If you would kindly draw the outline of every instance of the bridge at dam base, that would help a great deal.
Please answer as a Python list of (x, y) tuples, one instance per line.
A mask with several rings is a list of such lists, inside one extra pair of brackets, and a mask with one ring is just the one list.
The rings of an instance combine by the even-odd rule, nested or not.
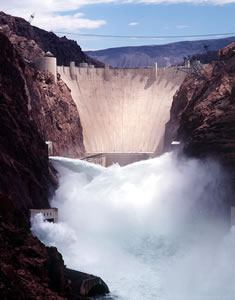
[(157, 69), (156, 67), (144, 69), (122, 69), (77, 67), (72, 62), (69, 67), (65, 66), (58, 66), (57, 71), (60, 75), (71, 91), (72, 97), (77, 106), (81, 121), (87, 160), (94, 161), (99, 161), (103, 165), (109, 165), (116, 162), (122, 165), (149, 157), (151, 153), (161, 153), (164, 134), (165, 132), (165, 125), (169, 119), (171, 107), (174, 95), (185, 78), (185, 73), (179, 71), (175, 68)]
[(94, 154), (87, 154), (83, 157), (80, 159), (90, 162), (101, 165), (102, 166), (107, 167), (117, 163), (121, 166), (124, 166), (141, 160), (145, 160), (148, 159), (153, 156), (153, 153), (98, 153)]

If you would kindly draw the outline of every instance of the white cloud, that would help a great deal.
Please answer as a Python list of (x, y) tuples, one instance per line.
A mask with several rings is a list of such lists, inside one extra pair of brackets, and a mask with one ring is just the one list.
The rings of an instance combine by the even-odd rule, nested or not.
[[(10, 1), (0, 0), (0, 6), (1, 10), (5, 12), (13, 15), (22, 17), (28, 20), (31, 14), (35, 12), (35, 17), (33, 21), (33, 25), (34, 25), (47, 30), (58, 31), (63, 31), (76, 32), (80, 29), (93, 29), (98, 28), (106, 24), (106, 21), (101, 19), (90, 19), (85, 17), (84, 14), (77, 12), (80, 7), (85, 4), (90, 1), (69, 0), (65, 1), (57, 0), (49, 0), (45, 1), (41, 0), (20, 0), (22, 1), (12, 0)], [(96, 1), (91, 1), (91, 3)]]
[(137, 22), (131, 22), (127, 25), (132, 26), (136, 26), (140, 24)]
[(35, 25), (41, 28), (54, 31), (65, 31), (74, 32), (77, 30), (86, 28), (87, 29), (94, 29), (102, 26), (106, 24), (106, 20), (93, 20), (82, 17), (78, 14), (70, 15), (62, 15), (46, 14), (44, 15), (36, 15), (35, 21), (34, 24)]
[[(124, 4), (126, 3), (141, 4), (180, 3), (205, 4), (212, 5), (223, 5), (229, 3), (235, 3), (235, 0), (49, 0), (45, 1), (41, 0), (12, 0), (8, 1), (4, 0), (0, 0), (0, 9), (5, 12), (28, 19), (31, 14), (35, 11), (36, 15), (34, 21), (34, 25), (49, 30), (60, 31), (64, 30), (69, 31), (77, 31), (83, 28), (92, 29), (100, 27), (106, 24), (106, 21), (101, 19), (90, 19), (81, 14), (77, 14), (78, 10), (83, 6), (102, 3), (113, 3)], [(133, 26), (138, 25), (137, 22), (132, 22), (128, 25)]]

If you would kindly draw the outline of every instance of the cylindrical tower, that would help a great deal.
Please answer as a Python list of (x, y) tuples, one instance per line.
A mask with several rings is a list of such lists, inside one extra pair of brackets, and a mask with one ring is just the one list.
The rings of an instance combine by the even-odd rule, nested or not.
[(36, 61), (36, 64), (39, 69), (39, 70), (43, 71), (47, 71), (53, 74), (54, 76), (55, 82), (57, 82), (57, 60), (52, 53), (48, 51), (48, 52), (45, 53), (44, 57), (41, 58)]

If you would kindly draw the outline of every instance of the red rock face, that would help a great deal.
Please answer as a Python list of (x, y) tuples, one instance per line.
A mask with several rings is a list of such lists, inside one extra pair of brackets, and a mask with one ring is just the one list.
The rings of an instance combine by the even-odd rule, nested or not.
[(36, 124), (30, 120), (27, 106), (29, 101), (26, 90), (26, 85), (24, 75), (25, 66), (21, 58), (10, 42), (4, 35), (0, 35), (0, 66), (0, 125), (0, 163), (1, 167), (0, 178), (0, 188), (2, 192), (9, 194), (14, 201), (16, 207), (26, 211), (31, 207), (48, 207), (48, 196), (50, 184), (51, 185), (48, 167), (48, 162), (47, 147), (37, 130)]
[[(1, 299), (64, 299), (69, 293), (69, 283), (64, 275), (65, 267), (62, 257), (55, 248), (47, 248), (36, 238), (32, 236), (30, 232), (22, 226), (19, 225), (20, 215), (14, 214), (14, 208), (11, 207), (12, 218), (6, 217), (6, 215), (3, 216), (3, 203), (7, 202), (8, 209), (10, 200), (6, 197), (0, 194), (1, 208), (0, 235), (0, 251), (1, 255), (0, 264), (0, 291)], [(21, 219), (22, 223), (21, 225), (25, 222)], [(13, 219), (17, 219), (16, 223)]]
[[(66, 269), (61, 254), (53, 247), (45, 247), (37, 238), (33, 237), (29, 229), (28, 212), (30, 208), (49, 208), (48, 198), (50, 194), (50, 190), (54, 191), (55, 185), (48, 159), (48, 150), (45, 142), (45, 138), (53, 140), (55, 144), (55, 154), (67, 154), (72, 149), (71, 155), (78, 155), (83, 149), (81, 126), (76, 108), (72, 101), (69, 90), (60, 79), (56, 86), (52, 75), (38, 72), (34, 67), (22, 58), (22, 54), (31, 55), (29, 49), (39, 49), (38, 46), (16, 36), (11, 36), (12, 44), (6, 35), (0, 33), (0, 161), (1, 170), (0, 175), (0, 299), (80, 299), (80, 289), (81, 283), (89, 278), (96, 281), (96, 294), (100, 294), (100, 279), (90, 275)], [(102, 282), (102, 294), (108, 293), (108, 287)]]
[[(30, 234), (26, 217), (29, 208), (35, 207), (49, 207), (48, 199), (49, 189), (52, 184), (49, 171), (47, 148), (37, 129), (36, 125), (30, 118), (27, 105), (29, 100), (27, 95), (24, 74), (25, 66), (21, 58), (6, 36), (0, 34), (0, 65), (0, 163), (1, 168), (0, 177), (0, 289), (1, 299), (37, 299), (60, 299), (66, 288), (66, 281), (63, 277), (64, 264), (61, 255), (54, 249), (47, 248)], [(53, 274), (55, 267), (60, 265), (60, 271)]]
[(71, 96), (70, 90), (59, 77), (56, 84), (52, 74), (45, 72), (40, 72), (32, 62), (43, 56), (43, 51), (33, 40), (29, 40), (10, 31), (9, 26), (4, 26), (5, 32), (24, 62), (24, 78), (28, 104), (27, 103), (30, 118), (34, 120), (41, 135), (44, 141), (52, 141), (53, 155), (57, 155), (78, 158), (86, 151), (83, 144), (83, 137), (81, 124), (77, 108)]
[(175, 96), (171, 110), (171, 117), (166, 127), (165, 144), (165, 149), (168, 150), (172, 140), (179, 140), (183, 142), (183, 149), (185, 153), (197, 157), (213, 157), (221, 162), (232, 171), (235, 166), (235, 51), (235, 44), (231, 45), (220, 51), (221, 55), (221, 61), (205, 66), (204, 79), (198, 79), (193, 76), (188, 76)]
[(26, 78), (28, 85), (28, 90), (31, 98), (30, 107), (30, 115), (36, 123), (39, 131), (45, 141), (52, 141), (53, 156), (54, 155), (78, 158), (85, 152), (83, 141), (83, 137), (82, 128), (77, 108), (71, 96), (70, 90), (59, 77), (56, 85), (52, 74), (39, 71), (33, 68), (27, 67)]

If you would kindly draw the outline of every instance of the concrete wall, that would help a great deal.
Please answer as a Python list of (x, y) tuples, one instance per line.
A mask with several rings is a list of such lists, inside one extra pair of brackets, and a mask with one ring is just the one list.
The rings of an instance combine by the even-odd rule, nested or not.
[(161, 152), (161, 140), (164, 134), (165, 125), (169, 118), (169, 114), (173, 96), (185, 77), (184, 72), (178, 72), (173, 68), (156, 70), (155, 68), (145, 69), (98, 69), (73, 67), (72, 73), (70, 67), (61, 67), (56, 68), (62, 78), (71, 90), (72, 96), (78, 108), (83, 129), (84, 142), (87, 153), (143, 153), (154, 152), (157, 148)]

